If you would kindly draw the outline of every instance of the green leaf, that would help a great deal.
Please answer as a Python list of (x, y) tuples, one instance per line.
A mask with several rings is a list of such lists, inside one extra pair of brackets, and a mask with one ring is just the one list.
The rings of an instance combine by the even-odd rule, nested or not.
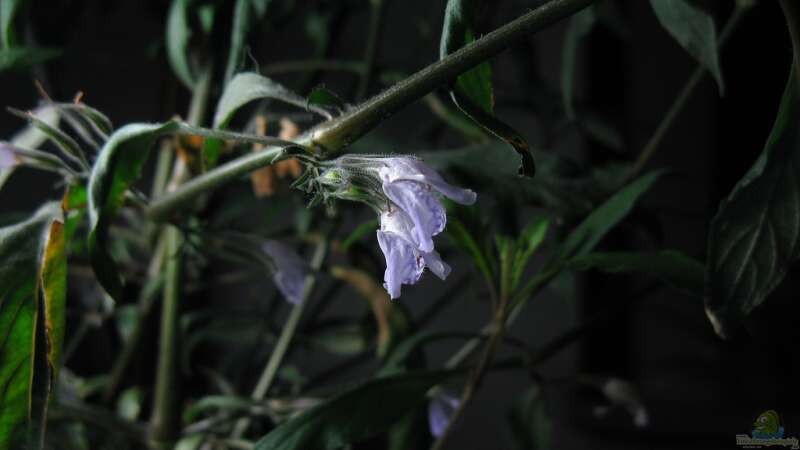
[(20, 9), (27, 0), (0, 0), (0, 43), (3, 49), (7, 49), (16, 46), (16, 35), (13, 24), (15, 17)]
[[(535, 166), (527, 140), (511, 127), (494, 117), (494, 97), (491, 79), (491, 65), (486, 61), (458, 76), (451, 88), (450, 94), (455, 104), (469, 117), (488, 131), (512, 146), (521, 158), (520, 174), (531, 177), (535, 171)], [(448, 0), (440, 44), (440, 59), (465, 46), (477, 40), (474, 24), (480, 2), (473, 0)]]
[(234, 15), (232, 27), (229, 55), (225, 73), (225, 80), (228, 81), (232, 79), (236, 71), (239, 70), (244, 58), (244, 51), (247, 37), (253, 26), (266, 15), (267, 10), (272, 2), (272, 0), (237, 0), (234, 9)]
[(424, 400), (426, 391), (458, 373), (453, 371), (423, 371), (411, 372), (374, 379), (342, 393), (288, 421), (281, 424), (255, 444), (255, 450), (333, 450), (359, 441), (386, 430), (397, 422)]
[[(280, 84), (268, 78), (252, 72), (244, 72), (236, 75), (226, 87), (217, 105), (213, 124), (214, 128), (226, 129), (236, 111), (248, 103), (261, 99), (274, 99), (302, 108), (307, 108), (307, 100), (301, 96), (291, 91)], [(309, 108), (325, 116), (330, 117), (327, 112), (319, 108)]]
[(717, 35), (712, 17), (705, 12), (696, 8), (685, 0), (650, 0), (651, 5), (660, 23), (678, 43), (712, 74), (718, 84), (720, 95), (724, 93), (724, 84), (719, 63)]
[(723, 337), (727, 337), (741, 319), (764, 301), (783, 279), (792, 263), (800, 256), (800, 188), (797, 182), (800, 172), (800, 131), (797, 126), (800, 121), (800, 109), (797, 77), (794, 69), (785, 90), (776, 119), (763, 151), (755, 163), (722, 202), (710, 228), (706, 278), (707, 284), (706, 311), (717, 333)]
[(38, 117), (35, 112), (25, 112), (12, 108), (8, 108), (9, 112), (19, 117), (29, 121), (30, 124), (38, 129), (61, 150), (61, 153), (66, 157), (82, 167), (88, 167), (88, 162), (84, 153), (79, 144), (73, 138), (57, 127), (51, 125), (46, 121)]
[(511, 281), (511, 291), (515, 290), (519, 284), (520, 280), (530, 258), (540, 246), (546, 236), (549, 225), (549, 219), (546, 217), (538, 217), (529, 223), (521, 233), (516, 244), (517, 248)]
[(545, 411), (543, 392), (540, 386), (533, 386), (513, 404), (508, 414), (508, 421), (512, 434), (514, 450), (546, 450), (551, 448), (552, 421)]
[(490, 286), (494, 286), (494, 275), (489, 260), (484, 252), (472, 236), (468, 229), (458, 220), (451, 217), (448, 221), (448, 225), (446, 229), (447, 235), (454, 243), (469, 254), (476, 266), (484, 276)]
[[(16, 225), (0, 228), (0, 298), (0, 360), (0, 423), (0, 450), (12, 450), (24, 447), (24, 443), (28, 438), (28, 428), (42, 432), (45, 407), (60, 367), (60, 356), (64, 332), (64, 310), (66, 286), (66, 260), (61, 212), (57, 203), (48, 203), (29, 219)], [(44, 371), (34, 374), (34, 368)], [(30, 435), (31, 440), (40, 438)]]
[(587, 36), (597, 22), (597, 15), (593, 6), (589, 7), (575, 14), (570, 20), (564, 40), (562, 52), (562, 63), (561, 80), (562, 96), (564, 105), (564, 109), (568, 118), (575, 119), (575, 112), (573, 104), (573, 92), (574, 86), (575, 64), (579, 43), (583, 38)]
[[(29, 125), (15, 135), (11, 139), (10, 144), (17, 147), (29, 149), (34, 149), (40, 146), (47, 140), (47, 136), (37, 128)], [(54, 127), (58, 125), (60, 118), (58, 111), (44, 107), (36, 110), (37, 116), (43, 121)], [(15, 170), (13, 166), (8, 168), (0, 168), (0, 188), (1, 190), (5, 182)]]
[(345, 111), (346, 105), (342, 99), (323, 85), (318, 85), (308, 94), (307, 101), (307, 109), (314, 107), (322, 109), (326, 111), (333, 110), (340, 114)]
[(172, 69), (178, 78), (188, 89), (192, 90), (195, 83), (195, 76), (189, 60), (189, 46), (192, 35), (192, 32), (189, 21), (189, 10), (193, 0), (173, 0), (168, 15), (166, 29), (166, 41), (167, 57)]
[(556, 263), (560, 263), (570, 259), (586, 255), (591, 252), (600, 240), (630, 212), (635, 204), (642, 195), (648, 191), (663, 173), (663, 171), (655, 171), (645, 175), (625, 186), (598, 207), (580, 224), (571, 232), (556, 254)]
[(47, 61), (60, 55), (60, 51), (55, 49), (46, 48), (24, 47), (17, 47), (6, 49), (0, 49), (0, 72), (11, 70), (25, 69), (30, 67)]
[(576, 270), (596, 269), (610, 273), (642, 273), (654, 276), (675, 288), (691, 295), (700, 296), (704, 294), (705, 270), (703, 264), (679, 252), (670, 250), (657, 252), (604, 252), (592, 253), (572, 259), (567, 263), (569, 268)]

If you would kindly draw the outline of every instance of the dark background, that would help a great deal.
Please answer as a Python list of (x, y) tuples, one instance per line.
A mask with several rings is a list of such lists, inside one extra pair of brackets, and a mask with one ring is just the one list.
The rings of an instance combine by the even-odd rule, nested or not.
[[(577, 373), (625, 378), (638, 386), (650, 416), (649, 426), (638, 430), (621, 409), (599, 419), (591, 411), (603, 399), (594, 392), (571, 383), (555, 383), (545, 391), (546, 407), (553, 419), (553, 448), (735, 448), (735, 435), (751, 432), (753, 420), (766, 409), (776, 409), (783, 419), (787, 436), (800, 436), (798, 381), (798, 307), (795, 299), (798, 283), (793, 272), (769, 302), (755, 311), (743, 334), (725, 342), (715, 336), (700, 301), (631, 277), (590, 275), (560, 282), (530, 305), (510, 333), (536, 346), (575, 327), (592, 322), (579, 341), (543, 366), (540, 375), (554, 379)], [(711, 77), (706, 78), (668, 133), (650, 167), (669, 167), (675, 172), (649, 194), (633, 216), (653, 229), (660, 240), (645, 239), (638, 227), (623, 226), (604, 243), (613, 248), (675, 248), (701, 260), (705, 253), (706, 232), (717, 205), (757, 157), (772, 124), (791, 63), (791, 44), (777, 1), (763, 0), (750, 11), (720, 56), (727, 91), (721, 99)], [(67, 1), (35, 2), (32, 12), (39, 44), (63, 48), (63, 55), (40, 72), (0, 74), (0, 104), (30, 109), (37, 102), (32, 76), (42, 80), (53, 98), (68, 99), (81, 90), (85, 101), (109, 115), (115, 124), (165, 120), (187, 108), (189, 95), (175, 80), (164, 57), (163, 36), (168, 1)], [(601, 25), (582, 41), (578, 65), (578, 101), (608, 117), (624, 137), (625, 151), (620, 154), (571, 132), (564, 136), (548, 150), (574, 152), (596, 163), (632, 158), (643, 146), (694, 69), (693, 59), (661, 28), (646, 1), (618, 1), (631, 38), (624, 39)], [(558, 92), (565, 22), (534, 36), (493, 60), (498, 112), (537, 145), (544, 145), (540, 130), (548, 118), (508, 104), (526, 100), (531, 83), (543, 83)], [(445, 0), (389, 0), (377, 61), (379, 67), (411, 73), (436, 59)], [(530, 385), (526, 374), (499, 372), (490, 375), (446, 448), (507, 448), (505, 417), (507, 407)], [(311, 46), (302, 29), (291, 21), (259, 34), (252, 53), (262, 63), (307, 57)], [(32, 210), (38, 202), (58, 195), (50, 176), (20, 169), (0, 192), (0, 212)], [(376, 132), (391, 139), (400, 153), (424, 148), (432, 116), (418, 103), (382, 125)], [(362, 56), (368, 18), (366, 2), (350, 2), (352, 11), (341, 18), (330, 54), (356, 60)], [(469, 298), (454, 302), (430, 325), (431, 329), (474, 330), (485, 323), (486, 305)], [(417, 313), (446, 288), (429, 275), (419, 287), (405, 289), (402, 302)], [(488, 21), (493, 28), (538, 2), (498, 1)], [(329, 87), (350, 99), (356, 82), (349, 73), (322, 77)], [(718, 30), (731, 12), (732, 1), (704, 1), (697, 4), (714, 14)], [(526, 79), (513, 69), (519, 58), (530, 58), (541, 74), (540, 80)], [(90, 371), (105, 365), (103, 353), (79, 356), (75, 365)], [(0, 136), (7, 137), (22, 125), (15, 117), (1, 115)], [(455, 347), (442, 346), (429, 353), (430, 361), (442, 361)], [(466, 261), (453, 261), (454, 278), (470, 274)], [(335, 2), (297, 1), (298, 5), (333, 9)], [(295, 89), (309, 89), (290, 76), (275, 77)]]

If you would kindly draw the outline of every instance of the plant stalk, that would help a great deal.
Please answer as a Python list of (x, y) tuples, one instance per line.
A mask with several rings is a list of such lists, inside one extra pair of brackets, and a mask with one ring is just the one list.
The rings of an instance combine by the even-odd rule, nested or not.
[[(315, 127), (297, 138), (296, 143), (308, 147), (319, 147), (329, 154), (335, 153), (370, 131), (390, 116), (466, 71), (501, 52), (515, 41), (529, 34), (543, 29), (592, 4), (596, 0), (551, 0), (538, 8), (501, 27), (414, 74), (344, 115)], [(196, 197), (261, 167), (271, 164), (280, 149), (272, 148), (260, 152), (246, 155), (233, 160), (189, 181), (174, 192), (152, 202), (149, 211), (149, 216), (155, 220), (163, 220), (173, 212), (190, 202)]]

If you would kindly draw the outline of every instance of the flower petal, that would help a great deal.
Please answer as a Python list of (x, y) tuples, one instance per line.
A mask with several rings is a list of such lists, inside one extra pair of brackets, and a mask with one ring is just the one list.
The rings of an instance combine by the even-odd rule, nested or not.
[(384, 184), (383, 189), (388, 198), (400, 208), (411, 220), (414, 225), (412, 234), (419, 250), (423, 252), (431, 252), (434, 247), (432, 237), (440, 233), (446, 225), (446, 212), (439, 200), (421, 183), (403, 180)]
[(378, 242), (381, 249), (384, 254), (386, 262), (386, 268), (384, 276), (384, 287), (387, 291), (392, 299), (398, 298), (401, 294), (401, 288), (402, 284), (413, 284), (418, 281), (424, 269), (424, 261), (412, 244), (395, 233), (378, 230), (377, 235)]
[(437, 438), (441, 436), (448, 426), (452, 416), (459, 404), (459, 399), (451, 395), (444, 393), (437, 393), (431, 400), (429, 404), (428, 414), (429, 418), (429, 426), (432, 436)]
[(384, 182), (393, 182), (402, 180), (415, 181), (430, 185), (440, 193), (454, 201), (466, 205), (473, 204), (476, 200), (477, 195), (473, 190), (458, 188), (446, 182), (439, 173), (427, 166), (422, 160), (412, 157), (395, 157), (385, 159), (385, 166), (378, 172)]
[(434, 251), (426, 253), (422, 253), (425, 265), (438, 277), (444, 281), (450, 273), (451, 269), (449, 265), (442, 260), (438, 252)]
[(308, 273), (308, 269), (305, 262), (292, 248), (281, 242), (273, 240), (266, 240), (261, 244), (261, 249), (273, 261), (273, 280), (279, 290), (288, 302), (295, 304), (302, 302), (304, 290), (305, 280)]

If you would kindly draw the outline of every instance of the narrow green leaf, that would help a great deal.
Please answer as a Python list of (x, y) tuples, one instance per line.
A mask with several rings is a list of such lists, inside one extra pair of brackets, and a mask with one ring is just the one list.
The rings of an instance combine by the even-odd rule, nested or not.
[[(0, 421), (0, 450), (14, 450), (24, 447), (28, 438), (37, 440), (41, 438), (28, 436), (29, 426), (36, 425), (33, 429), (43, 430), (43, 412), (60, 366), (60, 352), (63, 341), (66, 276), (66, 262), (60, 209), (56, 203), (48, 203), (29, 219), (16, 225), (0, 228), (0, 291), (0, 360)], [(35, 360), (46, 361), (48, 373), (34, 375)], [(45, 397), (32, 400), (34, 392)], [(36, 339), (43, 336), (44, 342)]]
[(235, 72), (239, 70), (244, 58), (244, 53), (247, 37), (253, 27), (256, 23), (264, 18), (272, 0), (237, 0), (234, 7), (234, 15), (232, 27), (229, 55), (225, 73), (225, 80), (228, 81), (232, 79)]
[(8, 108), (9, 112), (19, 117), (29, 121), (30, 124), (38, 129), (59, 148), (64, 156), (73, 161), (82, 167), (88, 167), (88, 161), (83, 151), (78, 143), (70, 136), (61, 130), (38, 117), (35, 112), (25, 112), (12, 108)]
[(642, 195), (648, 191), (663, 173), (662, 171), (654, 171), (643, 176), (621, 189), (593, 211), (588, 217), (571, 232), (556, 254), (556, 263), (564, 262), (568, 259), (579, 257), (587, 254), (592, 251), (599, 241), (630, 212), (635, 204)]
[[(450, 93), (455, 104), (469, 117), (488, 131), (512, 146), (521, 158), (520, 174), (531, 177), (535, 171), (535, 166), (528, 143), (521, 134), (494, 116), (494, 97), (491, 79), (491, 65), (487, 62), (483, 62), (474, 68), (458, 76), (452, 86)], [(440, 59), (464, 46), (472, 43), (477, 40), (474, 24), (481, 3), (475, 0), (448, 0), (440, 44)]]
[(189, 89), (193, 89), (195, 82), (195, 78), (188, 54), (190, 41), (192, 36), (192, 32), (189, 21), (189, 10), (193, 0), (173, 0), (168, 15), (166, 29), (166, 41), (167, 57), (172, 69), (180, 81)]
[[(29, 125), (21, 131), (14, 135), (10, 140), (10, 144), (17, 147), (30, 149), (34, 149), (40, 146), (47, 140), (47, 136), (37, 128)], [(57, 127), (61, 116), (53, 109), (44, 107), (36, 110), (36, 115), (43, 121), (53, 127)], [(5, 182), (11, 175), (16, 168), (12, 167), (4, 168), (0, 167), (0, 188), (1, 190)]]
[(518, 286), (528, 261), (544, 240), (549, 226), (549, 219), (546, 217), (538, 217), (529, 223), (521, 233), (518, 239), (516, 256), (513, 266), (513, 272), (511, 280), (511, 291), (515, 290)]
[(448, 224), (446, 231), (449, 238), (457, 245), (469, 254), (476, 266), (484, 276), (490, 286), (494, 286), (494, 275), (489, 261), (484, 252), (474, 239), (468, 229), (461, 222), (452, 217), (448, 219)]
[(594, 7), (590, 6), (574, 15), (570, 20), (564, 40), (562, 55), (561, 86), (564, 109), (568, 118), (575, 119), (575, 112), (573, 102), (575, 66), (579, 43), (583, 38), (587, 36), (597, 22), (597, 16)]
[(530, 389), (515, 402), (508, 414), (508, 421), (511, 431), (513, 446), (513, 450), (547, 450), (551, 447), (552, 421), (545, 411), (544, 398), (541, 386), (535, 385)]
[(15, 48), (0, 49), (0, 72), (8, 70), (18, 70), (25, 69), (30, 67), (47, 61), (60, 55), (60, 51), (55, 49), (46, 48), (24, 47), (13, 47)]
[(800, 256), (800, 187), (797, 182), (800, 175), (800, 110), (797, 76), (794, 69), (785, 90), (775, 122), (761, 155), (720, 205), (719, 210), (711, 223), (706, 277), (707, 283), (706, 311), (717, 333), (723, 337), (728, 336), (741, 319), (764, 301), (783, 279), (792, 263)]
[(659, 252), (604, 252), (592, 253), (570, 260), (567, 264), (569, 268), (576, 270), (596, 269), (610, 273), (642, 273), (654, 276), (673, 287), (694, 296), (703, 296), (705, 271), (703, 264), (677, 251), (661, 251)]
[(675, 40), (712, 74), (718, 84), (720, 95), (724, 93), (724, 84), (719, 62), (717, 35), (712, 17), (707, 13), (694, 7), (687, 0), (650, 0), (651, 5), (659, 21)]
[(281, 424), (256, 443), (255, 450), (333, 450), (359, 441), (386, 430), (411, 411), (425, 399), (426, 391), (458, 373), (453, 371), (425, 371), (423, 372), (411, 372), (379, 378), (368, 381), (329, 400)]
[(16, 46), (16, 35), (13, 24), (15, 18), (20, 9), (27, 0), (0, 0), (0, 43), (3, 49), (7, 49)]

